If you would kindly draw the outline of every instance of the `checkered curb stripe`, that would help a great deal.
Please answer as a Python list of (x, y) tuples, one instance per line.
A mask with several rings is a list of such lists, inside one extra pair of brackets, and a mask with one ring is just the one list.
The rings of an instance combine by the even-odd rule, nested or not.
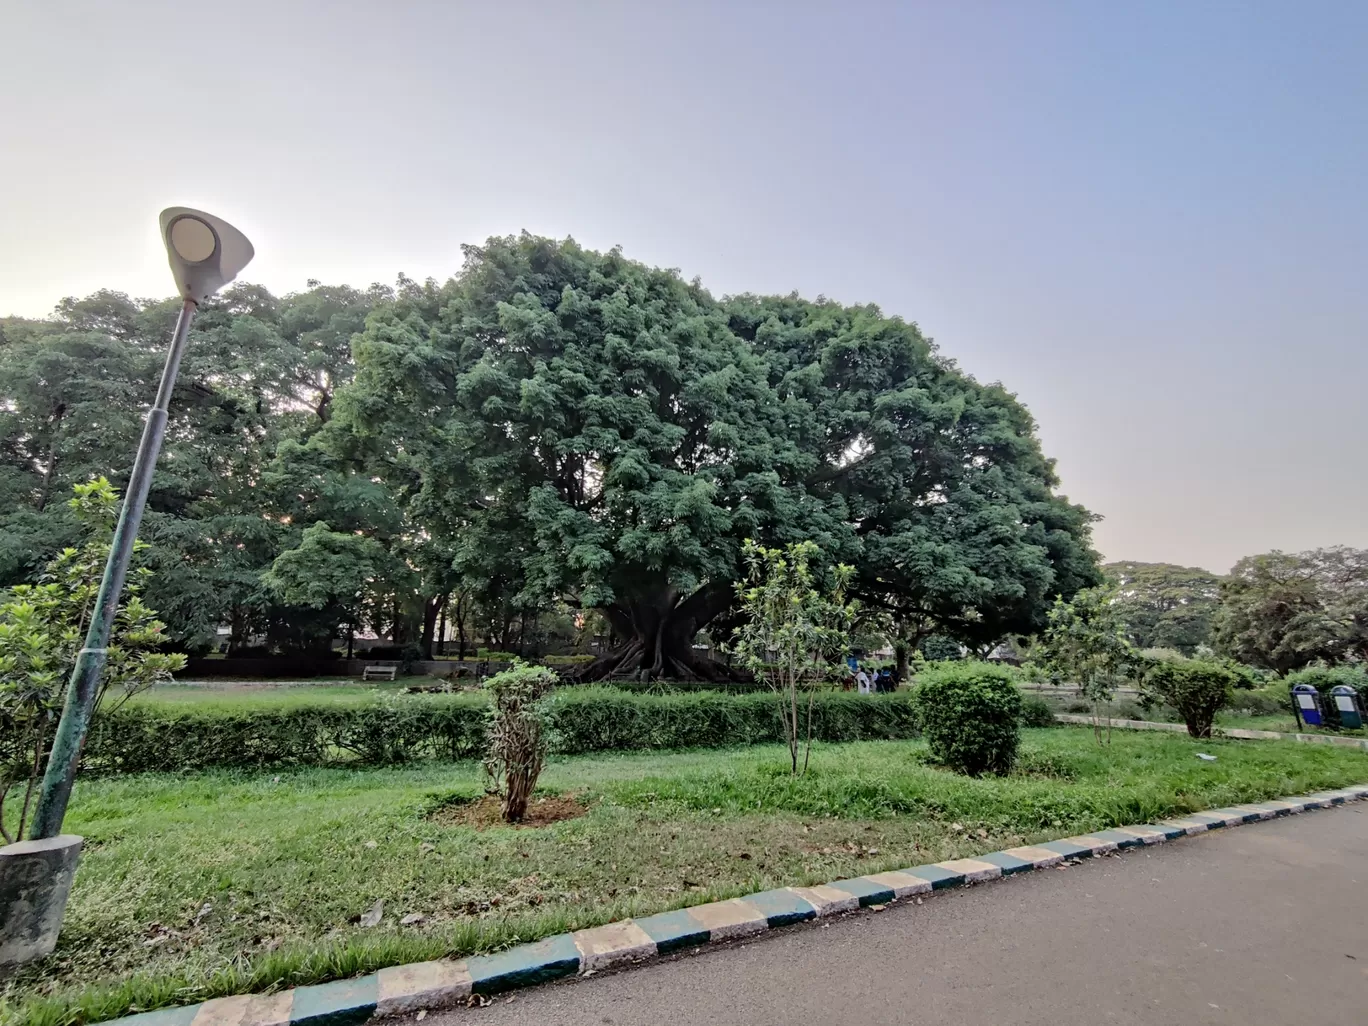
[(300, 988), (271, 995), (243, 995), (216, 999), (197, 1005), (156, 1011), (116, 1020), (117, 1026), (356, 1026), (378, 1016), (390, 1016), (465, 1003), (472, 995), (490, 995), (581, 973), (606, 969), (686, 948), (756, 935), (779, 927), (941, 890), (1186, 836), (1368, 798), (1367, 784), (1335, 791), (1207, 811), (1156, 823), (1119, 828), (982, 855), (811, 886), (784, 888), (559, 935), (494, 954), (453, 961), (436, 961), (392, 967), (360, 978)]

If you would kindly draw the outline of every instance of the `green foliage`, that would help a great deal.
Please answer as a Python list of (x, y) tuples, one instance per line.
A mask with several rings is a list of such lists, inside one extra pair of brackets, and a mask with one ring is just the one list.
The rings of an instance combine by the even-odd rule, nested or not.
[[(1111, 700), (1116, 688), (1134, 663), (1134, 654), (1124, 635), (1114, 588), (1106, 586), (1081, 590), (1070, 602), (1058, 597), (1049, 615), (1049, 626), (1043, 638), (1041, 656), (1044, 664), (1067, 681), (1078, 683), (1082, 697), (1093, 703), (1095, 718), (1098, 707)], [(1101, 742), (1100, 730), (1095, 722), (1095, 734)]]
[(1368, 659), (1368, 551), (1337, 547), (1292, 554), (1276, 551), (1239, 560), (1221, 587), (1221, 607), (1214, 623), (1213, 639), (1216, 649), (1240, 661), (1284, 675), (1315, 663)]
[(1033, 727), (1038, 728), (1055, 726), (1054, 707), (1046, 700), (1038, 695), (1028, 694), (1023, 694), (1020, 715), (1020, 722), (1023, 727)]
[(784, 549), (767, 549), (748, 539), (742, 551), (749, 572), (747, 582), (738, 589), (738, 606), (744, 622), (734, 630), (736, 652), (748, 669), (780, 695), (780, 710), (793, 773), (799, 773), (798, 756), (807, 726), (802, 772), (807, 770), (812, 742), (812, 709), (818, 683), (845, 671), (840, 662), (849, 646), (849, 634), (857, 609), (843, 598), (853, 570), (844, 564), (833, 569), (830, 589), (822, 589), (810, 562), (820, 551), (812, 542), (795, 543)]
[[(387, 292), (311, 286), (305, 293), (276, 298), (257, 286), (236, 284), (200, 305), (170, 408), (170, 423), (141, 530), (144, 565), (156, 572), (143, 596), (165, 619), (170, 640), (194, 648), (209, 645), (219, 624), (232, 624), (235, 643), (258, 631), (287, 638), (301, 634), (303, 617), (282, 612), (260, 585), (260, 575), (281, 551), (290, 548), (301, 526), (324, 518), (338, 527), (338, 504), (328, 501), (299, 519), (299, 508), (322, 498), (311, 475), (292, 473), (286, 489), (268, 470), (281, 442), (304, 440), (329, 419), (333, 393), (351, 376), (350, 335), (361, 328), (367, 309)], [(28, 581), (63, 548), (79, 545), (83, 528), (54, 497), (101, 475), (123, 482), (142, 431), (143, 414), (153, 395), (180, 300), (141, 302), (108, 291), (61, 303), (53, 316), (0, 344), (0, 587)]]
[(1115, 599), (1127, 639), (1137, 649), (1170, 648), (1190, 657), (1209, 640), (1212, 620), (1218, 604), (1220, 578), (1206, 570), (1163, 563), (1128, 562), (1107, 563), (1102, 569), (1117, 585)]
[(572, 654), (568, 655), (550, 655), (542, 657), (539, 661), (545, 665), (553, 667), (581, 666), (591, 662), (595, 657), (589, 654)]
[(394, 559), (376, 539), (352, 532), (337, 532), (321, 521), (305, 529), (298, 545), (280, 554), (261, 578), (263, 586), (288, 604), (321, 609), (335, 607), (339, 616), (352, 626), (360, 626), (362, 605), (377, 581), (396, 576), (398, 572)]
[(1266, 716), (1283, 714), (1291, 718), (1292, 712), (1287, 686), (1280, 683), (1256, 690), (1236, 689), (1229, 705), (1230, 709), (1238, 713), (1254, 716)]
[[(297, 704), (241, 710), (210, 706), (170, 706), (135, 703), (95, 721), (87, 742), (83, 764), (89, 773), (171, 772), (215, 768), (251, 769), (341, 764), (396, 765), (418, 760), (479, 758), (485, 754), (490, 704), (481, 694), (423, 695), (390, 694), (379, 700), (331, 704)], [(730, 746), (780, 742), (784, 737), (780, 712), (771, 694), (730, 695), (717, 693), (635, 694), (620, 688), (570, 687), (557, 689), (547, 700), (548, 732), (555, 754), (573, 754), (597, 751)], [(915, 715), (909, 695), (862, 696), (837, 692), (817, 695), (813, 707), (813, 737), (823, 741), (911, 738), (917, 735)]]
[(235, 711), (194, 707), (178, 709), (135, 703), (94, 723), (84, 753), (85, 770), (95, 773), (171, 772), (212, 768), (269, 768), (355, 763), (366, 765), (396, 765), (427, 758), (475, 758), (485, 750), (488, 701), (467, 695), (393, 696), (379, 700), (349, 704), (303, 705)]
[(933, 663), (938, 662), (959, 660), (964, 657), (959, 643), (951, 638), (944, 635), (932, 635), (921, 641), (918, 651), (925, 661)]
[(484, 767), (496, 793), (501, 795), (501, 811), (505, 822), (516, 823), (522, 821), (530, 797), (543, 767), (549, 746), (551, 723), (545, 700), (558, 682), (556, 674), (547, 668), (517, 664), (510, 669), (490, 677), (484, 687), (492, 698)]
[(564, 241), (521, 235), (466, 248), (466, 265), (454, 280), (404, 294), (373, 312), (356, 344), (357, 378), (338, 398), (336, 420), (400, 499), (406, 518), (451, 551), (458, 575), (518, 610), (545, 608), (564, 599), (602, 611), (623, 646), (584, 670), (587, 680), (622, 671), (683, 679), (720, 673), (691, 650), (694, 635), (728, 610), (743, 572), (742, 545), (751, 536), (767, 545), (811, 538), (829, 558), (857, 566), (856, 594), (905, 599), (905, 609), (972, 636), (1030, 630), (1043, 620), (1048, 596), (1096, 580), (1095, 556), (1088, 547), (1089, 514), (1054, 494), (1055, 472), (1040, 451), (1030, 416), (1003, 387), (981, 385), (944, 360), (913, 325), (872, 308), (747, 295), (722, 302), (675, 274)]
[[(88, 620), (109, 553), (110, 537), (117, 510), (117, 495), (106, 479), (76, 485), (68, 505), (74, 519), (86, 529), (89, 538), (78, 548), (66, 548), (46, 567), (41, 584), (17, 586), (0, 599), (0, 747), (0, 837), (11, 842), (23, 836), (30, 806), (65, 699), (68, 683), (88, 627)], [(97, 717), (104, 708), (106, 696), (114, 693), (116, 705), (166, 679), (186, 664), (184, 655), (157, 652), (164, 641), (164, 625), (138, 595), (150, 574), (136, 570), (114, 619), (96, 702)], [(22, 784), (22, 805), (11, 821), (6, 821), (5, 802), (15, 784)]]
[[(1049, 598), (1096, 579), (1087, 512), (1063, 499), (1028, 412), (999, 385), (981, 385), (941, 356), (915, 326), (871, 307), (748, 295), (721, 301), (675, 274), (565, 242), (522, 236), (471, 248), (457, 278), (364, 290), (317, 285), (285, 297), (237, 283), (200, 306), (171, 407), (171, 423), (143, 522), (149, 603), (160, 612), (172, 643), (202, 653), (227, 625), (230, 653), (252, 645), (283, 653), (323, 652), (360, 626), (427, 654), (443, 615), (460, 640), (535, 653), (581, 629), (584, 612), (624, 647), (581, 669), (587, 680), (641, 668), (655, 678), (727, 677), (693, 650), (692, 638), (733, 604), (745, 537), (773, 545), (804, 537), (858, 570), (851, 590), (885, 610), (902, 657), (935, 630), (979, 647), (1004, 634), (1037, 629)], [(55, 497), (82, 480), (126, 475), (179, 304), (103, 292), (62, 303), (49, 320), (7, 323), (0, 351), (0, 587), (26, 582), (82, 531)]]
[(920, 726), (926, 737), (933, 758), (957, 771), (976, 777), (985, 773), (1004, 774), (1010, 771), (1016, 756), (1022, 712), (1022, 695), (1016, 684), (1016, 675), (1005, 668), (990, 664), (967, 661), (959, 664), (946, 664), (919, 674), (915, 694)]
[(1194, 661), (1156, 661), (1151, 663), (1144, 673), (1142, 687), (1160, 701), (1174, 708), (1182, 717), (1192, 738), (1209, 738), (1216, 713), (1230, 702), (1237, 677), (1231, 670), (1217, 662)]

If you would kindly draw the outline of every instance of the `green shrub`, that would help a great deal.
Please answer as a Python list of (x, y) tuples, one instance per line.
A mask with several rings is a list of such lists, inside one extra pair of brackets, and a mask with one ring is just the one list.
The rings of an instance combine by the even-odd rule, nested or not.
[(1271, 676), (1268, 672), (1227, 659), (1221, 662), (1235, 676), (1234, 687), (1242, 691), (1261, 689), (1269, 685)]
[(1231, 708), (1249, 715), (1276, 715), (1281, 714), (1292, 715), (1288, 689), (1280, 684), (1252, 691), (1238, 690), (1230, 702)]
[(1325, 725), (1333, 729), (1340, 729), (1341, 725), (1338, 709), (1330, 696), (1334, 686), (1347, 685), (1356, 691), (1362, 703), (1368, 706), (1368, 671), (1359, 666), (1339, 666), (1335, 667), (1311, 667), (1289, 674), (1282, 683), (1283, 690), (1290, 695), (1291, 688), (1296, 685), (1310, 684), (1321, 694)]
[(927, 738), (932, 758), (960, 772), (975, 776), (988, 772), (1005, 775), (1011, 769), (1018, 746), (1022, 696), (1015, 683), (1017, 675), (1004, 667), (968, 661), (940, 667), (919, 674), (915, 695), (920, 725)]
[(1053, 708), (1049, 702), (1037, 695), (1023, 694), (1022, 699), (1020, 722), (1023, 727), (1048, 727), (1056, 725)]
[(1141, 686), (1160, 701), (1174, 708), (1182, 718), (1192, 738), (1210, 738), (1215, 714), (1231, 700), (1236, 675), (1227, 667), (1217, 663), (1193, 660), (1185, 662), (1155, 662), (1148, 667)]
[[(345, 763), (392, 765), (425, 758), (470, 759), (484, 756), (490, 703), (487, 695), (390, 695), (373, 703), (311, 706), (231, 712), (138, 705), (96, 719), (82, 757), (85, 771), (102, 773), (167, 772), (212, 768), (255, 768)], [(666, 694), (637, 694), (615, 687), (559, 687), (547, 701), (555, 753), (732, 746), (783, 741), (777, 696), (770, 693), (733, 695), (701, 691)], [(814, 738), (826, 741), (905, 739), (917, 736), (917, 716), (910, 694), (866, 696), (836, 692), (816, 695), (813, 714)]]

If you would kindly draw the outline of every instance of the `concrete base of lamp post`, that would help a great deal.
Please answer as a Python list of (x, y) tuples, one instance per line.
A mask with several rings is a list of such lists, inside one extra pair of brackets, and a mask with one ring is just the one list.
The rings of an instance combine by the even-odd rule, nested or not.
[(65, 909), (73, 883), (83, 839), (76, 835), (61, 835), (52, 838), (19, 842), (0, 848), (0, 966), (29, 962), (50, 955), (56, 947)]

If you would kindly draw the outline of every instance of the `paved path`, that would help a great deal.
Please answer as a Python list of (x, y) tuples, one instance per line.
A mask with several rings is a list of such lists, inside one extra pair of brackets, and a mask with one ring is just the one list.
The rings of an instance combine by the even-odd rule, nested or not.
[(489, 1008), (428, 1015), (423, 1026), (774, 1026), (903, 1024), (907, 1026), (1072, 1026), (1076, 1024), (1254, 1024), (1265, 1026), (1368, 1023), (1368, 802), (1230, 829), (1099, 859), (1066, 869), (1036, 872), (862, 915), (796, 928), (737, 947), (716, 949), (610, 975), (565, 982), (496, 999)]

